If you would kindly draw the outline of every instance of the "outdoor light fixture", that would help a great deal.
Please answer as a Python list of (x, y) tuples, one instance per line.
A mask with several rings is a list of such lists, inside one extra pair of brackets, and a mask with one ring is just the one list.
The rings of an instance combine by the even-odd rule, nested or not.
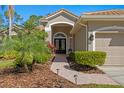
[(59, 70), (61, 69), (55, 69), (57, 70), (57, 74), (59, 74)]
[(77, 85), (77, 81), (78, 75), (74, 75), (75, 82)]
[(94, 40), (94, 35), (92, 34), (90, 34), (90, 39), (89, 37), (90, 41), (92, 41)]

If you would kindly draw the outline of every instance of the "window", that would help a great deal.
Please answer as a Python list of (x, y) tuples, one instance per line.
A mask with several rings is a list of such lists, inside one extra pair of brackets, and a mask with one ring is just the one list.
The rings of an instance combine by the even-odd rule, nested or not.
[(60, 37), (58, 38), (65, 37), (65, 35), (61, 33), (59, 33), (55, 35), (55, 38), (58, 37), (56, 38)]

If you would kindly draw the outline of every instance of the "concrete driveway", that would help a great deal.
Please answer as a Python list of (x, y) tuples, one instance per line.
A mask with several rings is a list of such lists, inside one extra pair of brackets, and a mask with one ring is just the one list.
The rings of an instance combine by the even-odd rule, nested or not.
[(115, 81), (121, 85), (124, 85), (124, 66), (100, 66), (99, 68), (102, 70), (110, 77)]

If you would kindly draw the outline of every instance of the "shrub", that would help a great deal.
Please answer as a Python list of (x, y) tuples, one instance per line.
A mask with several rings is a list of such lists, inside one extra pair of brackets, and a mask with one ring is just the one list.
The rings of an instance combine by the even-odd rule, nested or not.
[(18, 53), (17, 51), (13, 50), (8, 50), (10, 51), (1, 52), (1, 57), (7, 60), (15, 59), (17, 57)]
[(106, 55), (106, 53), (105, 52), (97, 51), (78, 51), (70, 53), (70, 56), (77, 64), (86, 65), (93, 67), (97, 65), (103, 65), (105, 61)]
[(15, 70), (18, 72), (21, 72), (19, 71), (24, 72), (22, 71), (26, 72), (30, 72), (28, 71), (32, 70), (32, 66), (31, 68), (33, 61), (33, 57), (31, 53), (29, 52), (21, 52), (23, 53), (19, 53), (15, 61), (14, 62), (15, 66)]
[(23, 53), (19, 53), (15, 61), (15, 64), (20, 65), (25, 65), (23, 64), (31, 65), (33, 61), (33, 57), (31, 53), (29, 52), (25, 52)]
[(3, 58), (3, 53), (4, 52), (0, 51), (0, 59)]
[(35, 56), (34, 54), (33, 60), (37, 63), (44, 63), (50, 59), (51, 55), (52, 54), (36, 54)]
[[(20, 70), (24, 68), (25, 68), (26, 73), (27, 72), (29, 72), (30, 68), (33, 68), (34, 64), (37, 63), (43, 63), (48, 61), (50, 52), (49, 48), (48, 48), (46, 43), (45, 38), (47, 34), (43, 31), (37, 30), (32, 30), (34, 31), (27, 32), (21, 31), (23, 32), (19, 31), (18, 35), (11, 38), (11, 39), (8, 37), (3, 40), (3, 46), (1, 48), (0, 52), (5, 54), (2, 55), (1, 53), (0, 55), (5, 57), (7, 59), (16, 59), (14, 60), (16, 71), (19, 67)], [(1, 58), (3, 58), (2, 56)]]
[(51, 56), (50, 54), (45, 54), (43, 55), (42, 56), (42, 61), (43, 63), (49, 60)]

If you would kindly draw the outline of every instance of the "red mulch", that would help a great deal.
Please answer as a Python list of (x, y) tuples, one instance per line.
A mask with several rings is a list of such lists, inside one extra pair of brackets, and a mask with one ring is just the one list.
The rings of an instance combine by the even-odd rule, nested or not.
[(44, 88), (42, 87), (49, 88), (74, 88), (78, 87), (77, 85), (72, 83), (65, 79), (57, 75), (50, 70), (51, 63), (49, 61), (48, 63), (42, 64), (36, 64), (34, 69), (33, 72), (29, 73), (15, 73), (14, 74), (13, 69), (0, 70), (0, 87), (3, 88)]

